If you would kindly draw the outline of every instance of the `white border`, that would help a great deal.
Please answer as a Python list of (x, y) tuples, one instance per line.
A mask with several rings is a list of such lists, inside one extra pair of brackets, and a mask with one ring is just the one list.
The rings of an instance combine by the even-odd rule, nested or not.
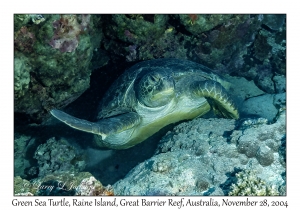
[[(17, 0), (13, 1), (1, 1), (0, 6), (1, 10), (0, 29), (1, 36), (0, 43), (0, 52), (1, 56), (0, 63), (1, 116), (1, 153), (1, 174), (0, 187), (1, 197), (0, 206), (12, 207), (13, 193), (13, 89), (13, 14), (16, 13), (229, 13), (287, 13), (287, 116), (287, 163), (288, 167), (287, 172), (287, 197), (276, 197), (268, 198), (269, 202), (272, 199), (287, 200), (290, 208), (299, 206), (298, 196), (299, 184), (298, 178), (300, 173), (299, 166), (299, 140), (297, 133), (300, 129), (298, 123), (300, 107), (299, 101), (300, 99), (299, 95), (300, 89), (299, 82), (300, 78), (299, 39), (299, 25), (300, 19), (297, 5), (296, 1), (260, 0), (242, 1), (238, 0), (232, 1), (225, 0), (211, 1), (206, 0), (202, 1), (161, 1), (156, 0), (146, 1), (131, 1), (127, 0), (119, 1), (90, 1), (86, 0), (82, 1), (70, 1), (52, 0), (50, 1)], [(128, 200), (142, 199), (142, 197), (129, 197)], [(246, 198), (235, 197), (234, 200), (242, 200)], [(50, 197), (45, 198), (37, 197), (41, 200), (45, 200)], [(30, 209), (36, 209), (41, 207), (30, 207)], [(202, 197), (191, 197), (196, 200)], [(169, 209), (174, 209), (174, 207), (166, 207)], [(222, 199), (222, 197), (216, 197), (216, 199)], [(85, 199), (95, 199), (90, 197)], [(167, 197), (160, 199), (169, 199)], [(231, 206), (226, 209), (232, 209)], [(93, 207), (96, 208), (105, 208), (101, 207)], [(26, 200), (30, 198), (22, 198)]]

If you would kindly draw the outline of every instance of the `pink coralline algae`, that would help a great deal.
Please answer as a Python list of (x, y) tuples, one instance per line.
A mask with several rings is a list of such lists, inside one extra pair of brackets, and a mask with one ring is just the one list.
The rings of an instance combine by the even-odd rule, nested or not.
[(14, 40), (14, 46), (16, 50), (24, 52), (32, 52), (33, 50), (33, 46), (36, 40), (36, 39), (33, 33), (29, 31), (29, 30), (26, 26), (22, 26), (20, 30), (15, 33)]
[(53, 26), (55, 29), (54, 35), (50, 41), (49, 43), (53, 48), (58, 49), (62, 52), (70, 52), (74, 51), (77, 47), (79, 43), (79, 36), (82, 32), (86, 30), (90, 21), (90, 15), (82, 15), (81, 18), (81, 23), (79, 24), (77, 20), (77, 16), (75, 15), (61, 15), (60, 19), (53, 22)]
[(129, 45), (128, 49), (129, 53), (130, 54), (126, 56), (126, 60), (129, 62), (134, 61), (136, 60), (136, 56), (137, 52), (136, 50), (137, 46), (135, 45)]

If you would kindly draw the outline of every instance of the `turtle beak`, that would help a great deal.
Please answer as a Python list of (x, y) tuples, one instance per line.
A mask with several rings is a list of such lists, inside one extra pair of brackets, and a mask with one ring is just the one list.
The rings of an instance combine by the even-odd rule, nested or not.
[(165, 97), (167, 97), (173, 94), (174, 94), (174, 88), (168, 88), (168, 89), (161, 91), (158, 93), (152, 96), (151, 99), (154, 101), (159, 100)]

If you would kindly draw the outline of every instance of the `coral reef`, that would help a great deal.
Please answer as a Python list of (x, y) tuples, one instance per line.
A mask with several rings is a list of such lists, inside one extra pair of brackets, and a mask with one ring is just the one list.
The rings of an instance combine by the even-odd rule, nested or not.
[[(69, 104), (80, 96), (89, 86), (91, 71), (106, 64), (110, 61), (117, 65), (120, 59), (129, 62), (158, 58), (168, 58), (173, 57), (191, 60), (208, 66), (220, 73), (227, 73), (238, 76), (243, 76), (254, 81), (266, 93), (282, 93), (284, 89), (284, 84), (286, 67), (285, 62), (286, 58), (285, 15), (204, 15), (198, 14), (180, 15), (128, 14), (106, 15), (40, 15), (36, 14), (26, 15), (16, 14), (14, 20), (15, 33), (14, 37), (15, 47), (15, 57), (16, 63), (25, 60), (28, 67), (26, 75), (22, 73), (27, 78), (26, 87), (19, 89), (25, 85), (15, 77), (15, 86), (19, 88), (15, 89), (15, 112), (28, 115), (34, 121), (40, 123), (47, 115), (48, 111), (54, 107), (60, 108)], [(105, 72), (106, 76), (111, 76), (115, 72)], [(34, 87), (35, 91), (31, 90), (30, 86)], [(279, 82), (278, 77), (283, 77)]]
[(268, 185), (258, 177), (256, 175), (254, 171), (249, 170), (245, 170), (236, 174), (237, 179), (237, 183), (236, 184), (232, 184), (231, 189), (229, 193), (230, 196), (274, 196), (279, 195), (279, 193), (275, 186), (270, 186)]
[(81, 196), (108, 196), (113, 195), (113, 190), (111, 186), (104, 186), (89, 173), (87, 172), (72, 173), (66, 172), (54, 172), (56, 173), (46, 175), (32, 180), (30, 182), (26, 180), (19, 177), (14, 177), (14, 195), (27, 195), (50, 196), (65, 196), (74, 195)]
[[(226, 15), (212, 14), (144, 14), (90, 15), (14, 14), (14, 107), (15, 111), (14, 164), (14, 194), (22, 196), (41, 195), (214, 195), (286, 195), (286, 114), (286, 15), (260, 14)], [(98, 151), (90, 156), (97, 156), (89, 167), (84, 169), (85, 163), (83, 158), (76, 151), (78, 145), (90, 152), (86, 143), (88, 138), (83, 141), (81, 136), (72, 137), (78, 144), (70, 145), (66, 141), (53, 138), (54, 129), (57, 136), (61, 135), (69, 141), (70, 135), (63, 127), (48, 120), (49, 112), (53, 107), (71, 109), (75, 117), (80, 115), (87, 119), (92, 117), (93, 113), (88, 116), (82, 110), (97, 107), (97, 102), (108, 87), (126, 68), (136, 62), (157, 58), (180, 58), (193, 61), (208, 66), (234, 84), (230, 89), (241, 112), (241, 119), (237, 121), (224, 119), (197, 119), (179, 124), (164, 135), (165, 130), (144, 144), (147, 146), (133, 148), (127, 151)], [(92, 96), (78, 100), (76, 108), (73, 102), (87, 91)], [(41, 190), (41, 186), (53, 186), (51, 191), (49, 187)], [(79, 172), (86, 169), (94, 174)], [(36, 129), (41, 130), (42, 134), (36, 134)], [(205, 118), (212, 117), (209, 112)], [(109, 186), (104, 187), (99, 181)]]
[(55, 138), (51, 138), (44, 144), (39, 145), (35, 153), (34, 157), (38, 162), (39, 176), (45, 176), (46, 174), (50, 174), (54, 172), (60, 172), (67, 171), (71, 173), (78, 171), (82, 171), (85, 167), (85, 160), (76, 160), (76, 152), (75, 148), (68, 144), (65, 140), (61, 140), (57, 141)]
[[(48, 115), (48, 111), (54, 107), (63, 107), (70, 103), (80, 96), (89, 86), (91, 72), (93, 68), (90, 64), (94, 49), (98, 47), (102, 38), (100, 29), (94, 27), (100, 20), (95, 16), (92, 17), (84, 15), (62, 15), (60, 19), (58, 15), (42, 15), (45, 20), (36, 25), (31, 19), (34, 17), (28, 15), (15, 15), (15, 21), (16, 27), (14, 36), (15, 56), (15, 72), (14, 76), (15, 80), (15, 101), (14, 106), (16, 113), (25, 114), (35, 122), (39, 123)], [(53, 44), (53, 49), (49, 42)], [(54, 23), (56, 28), (52, 27)], [(104, 60), (101, 62), (108, 62)]]
[(30, 168), (30, 159), (26, 156), (29, 152), (31, 148), (35, 143), (36, 139), (30, 136), (22, 135), (15, 133), (14, 140), (14, 176), (26, 177), (27, 179), (28, 175), (27, 173), (26, 175), (26, 169), (29, 168)]
[[(242, 170), (246, 170), (257, 171), (258, 183), (263, 183), (267, 186), (274, 186), (270, 188), (261, 186), (256, 193), (259, 195), (278, 195), (278, 189), (285, 185), (285, 177), (281, 176), (285, 173), (284, 154), (285, 147), (282, 142), (285, 135), (285, 112), (282, 111), (274, 124), (267, 124), (267, 119), (251, 120), (245, 120), (240, 126), (235, 120), (221, 119), (206, 119), (200, 118), (180, 124), (164, 136), (160, 142), (154, 156), (140, 164), (128, 173), (126, 177), (113, 185), (114, 191), (116, 195), (149, 195), (156, 194), (165, 195), (227, 195), (232, 190), (230, 187), (235, 181), (235, 175)], [(232, 193), (243, 193), (236, 190)]]
[(244, 76), (253, 79), (259, 88), (263, 90), (268, 93), (279, 93), (282, 91), (273, 87), (276, 83), (273, 79), (274, 76), (285, 76), (286, 72), (286, 40), (285, 33), (286, 35), (285, 23), (280, 30), (276, 31), (271, 31), (264, 28), (259, 30), (253, 43), (249, 48), (249, 53), (244, 57), (247, 62), (244, 71), (239, 73), (240, 76)]
[(30, 81), (30, 72), (32, 68), (33, 67), (29, 65), (29, 60), (24, 55), (20, 54), (20, 55), (15, 57), (14, 62), (14, 94), (15, 100), (17, 100), (23, 96), (25, 95), (28, 90)]
[(16, 176), (15, 178), (14, 176), (14, 195), (21, 195), (19, 196), (26, 195), (34, 195), (36, 193), (36, 189), (34, 187), (28, 180), (24, 179), (23, 180), (20, 176)]
[[(107, 25), (107, 29), (105, 32), (107, 36), (113, 37), (113, 39), (104, 41), (105, 49), (110, 52), (120, 54), (120, 53), (125, 55), (128, 62), (138, 61), (159, 58), (186, 58), (186, 50), (181, 42), (183, 35), (177, 34), (173, 26), (168, 26), (167, 22), (169, 19), (168, 15), (113, 15), (105, 17), (107, 21), (112, 23)], [(119, 40), (122, 42), (117, 44), (115, 40)]]
[(284, 25), (286, 16), (283, 14), (265, 14), (260, 16), (262, 16), (262, 23), (268, 27), (272, 30), (280, 30), (282, 27)]
[(260, 124), (262, 123), (256, 124), (257, 123), (252, 124), (245, 129), (233, 131), (232, 138), (232, 142), (236, 142), (238, 151), (239, 152), (246, 155), (249, 158), (255, 157), (262, 166), (267, 166), (271, 165), (274, 161), (274, 154), (279, 152), (279, 148), (286, 134), (285, 117), (285, 112), (283, 111), (277, 119), (276, 123), (268, 125), (269, 124)]
[(85, 196), (113, 196), (113, 190), (111, 186), (109, 185), (105, 187), (97, 180), (96, 181), (95, 177), (91, 176), (91, 177), (83, 179), (77, 188), (76, 195)]
[(27, 53), (29, 53), (33, 51), (33, 46), (36, 40), (35, 35), (31, 32), (29, 30), (26, 26), (22, 26), (19, 31), (15, 32), (14, 37), (14, 46), (16, 51), (21, 51)]
[[(180, 15), (107, 15), (104, 18), (108, 24), (105, 33), (107, 37), (113, 37), (112, 39), (104, 41), (105, 49), (111, 53), (125, 56), (128, 62), (157, 58), (163, 58), (174, 57), (192, 60), (203, 64), (221, 73), (228, 73), (249, 78), (255, 80), (256, 84), (266, 92), (275, 94), (274, 83), (271, 78), (277, 73), (283, 75), (285, 74), (285, 15), (220, 15), (182, 14)], [(263, 26), (272, 24), (277, 26), (270, 28), (277, 28), (274, 30), (268, 30)]]
[(78, 23), (77, 16), (75, 15), (61, 15), (60, 19), (53, 22), (53, 26), (55, 29), (54, 35), (51, 39), (49, 43), (53, 48), (58, 49), (62, 52), (70, 52), (74, 51), (77, 47), (79, 42), (79, 35), (84, 32), (87, 28), (89, 24), (90, 20), (90, 15), (81, 15), (81, 24)]
[[(181, 150), (188, 150), (198, 155), (205, 155), (209, 150), (209, 139), (214, 137), (218, 137), (222, 136), (224, 132), (229, 132), (235, 128), (235, 120), (219, 119), (198, 119), (199, 125), (193, 124), (186, 122), (182, 123), (174, 128), (173, 132), (169, 132), (163, 137), (158, 146), (156, 154), (160, 153), (171, 152)], [(210, 131), (213, 126), (216, 129), (212, 132)], [(219, 138), (215, 141), (220, 140)]]
[(220, 72), (224, 72), (231, 73), (235, 71), (239, 71), (245, 66), (245, 61), (243, 57), (247, 52), (247, 48), (254, 40), (254, 36), (260, 24), (256, 17), (252, 17), (249, 15), (195, 15), (186, 15), (182, 14), (174, 17), (179, 18), (181, 24), (183, 24), (185, 29), (189, 31), (195, 38), (191, 40), (193, 47), (191, 48), (189, 57), (193, 60), (198, 61)]

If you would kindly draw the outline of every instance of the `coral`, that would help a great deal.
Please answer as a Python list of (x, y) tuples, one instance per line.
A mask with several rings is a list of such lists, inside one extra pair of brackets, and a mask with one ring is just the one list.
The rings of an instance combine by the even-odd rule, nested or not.
[(126, 60), (129, 62), (134, 61), (136, 60), (136, 56), (137, 52), (136, 49), (136, 45), (129, 45), (128, 47), (129, 55), (126, 56)]
[(45, 19), (43, 15), (39, 14), (31, 14), (30, 17), (31, 15), (31, 19), (33, 23), (37, 25), (45, 21)]
[(32, 195), (36, 193), (36, 189), (34, 189), (33, 185), (27, 180), (26, 179), (22, 179), (20, 176), (16, 176), (15, 178), (14, 176), (14, 195)]
[[(193, 120), (179, 124), (173, 130), (168, 132), (160, 141), (154, 156), (138, 165), (128, 173), (126, 177), (120, 180), (113, 185), (114, 191), (116, 195), (221, 195), (227, 195), (230, 190), (230, 187), (234, 182), (237, 189), (231, 193), (254, 193), (261, 195), (275, 195), (278, 187), (285, 185), (285, 178), (282, 174), (286, 172), (285, 165), (285, 132), (285, 112), (281, 111), (279, 116), (273, 124), (268, 124), (267, 120), (262, 118), (245, 120), (240, 126), (241, 122), (227, 119), (210, 119), (197, 118)], [(243, 183), (235, 183), (236, 180), (235, 174), (245, 169), (258, 171), (255, 176), (250, 174), (250, 178)], [(253, 189), (242, 191), (241, 187), (246, 184), (251, 186), (256, 184), (260, 186), (253, 186)], [(248, 154), (251, 158), (244, 154), (240, 154), (241, 151)], [(251, 177), (255, 177), (255, 181), (251, 184), (252, 179)], [(201, 151), (202, 147), (207, 147)], [(242, 140), (238, 146), (238, 142)], [(246, 151), (250, 149), (249, 153)]]
[(16, 196), (33, 196), (35, 195), (29, 192), (25, 192), (27, 193), (18, 193), (14, 195)]
[(62, 52), (70, 52), (74, 51), (77, 47), (79, 42), (79, 35), (87, 28), (90, 21), (90, 15), (82, 15), (82, 20), (81, 24), (78, 23), (77, 16), (75, 15), (61, 15), (60, 19), (53, 22), (53, 26), (55, 29), (54, 35), (51, 39), (49, 43), (53, 48), (58, 49)]
[(158, 58), (187, 58), (187, 52), (182, 41), (184, 39), (184, 35), (176, 31), (173, 27), (166, 24), (169, 18), (169, 15), (114, 15), (106, 17), (108, 25), (105, 32), (107, 36), (112, 37), (111, 39), (104, 42), (105, 49), (115, 54), (124, 54), (128, 62)]
[(237, 146), (237, 151), (242, 154), (244, 154), (249, 158), (256, 158), (259, 164), (265, 167), (271, 165), (274, 161), (274, 154), (272, 153), (276, 153), (279, 151), (282, 139), (285, 135), (285, 131), (281, 124), (275, 124), (269, 125), (265, 124), (261, 125), (257, 124), (258, 125), (254, 125), (251, 123), (247, 123), (249, 127), (245, 129), (247, 125), (243, 125), (239, 128), (245, 131), (234, 131), (232, 135), (231, 142), (235, 142), (236, 140)]
[(276, 93), (285, 93), (286, 91), (286, 77), (283, 75), (275, 75), (273, 78), (273, 79), (275, 86)]
[(112, 196), (114, 195), (112, 187), (109, 185), (105, 187), (97, 180), (96, 181), (95, 177), (91, 176), (91, 177), (83, 179), (77, 188), (76, 195), (83, 196)]
[(209, 143), (206, 141), (202, 139), (199, 141), (199, 143), (198, 150), (197, 148), (195, 154), (198, 156), (207, 154), (207, 153), (209, 150)]
[(230, 188), (232, 189), (229, 193), (230, 196), (272, 196), (279, 195), (279, 193), (276, 186), (271, 186), (267, 184), (257, 176), (255, 172), (251, 170), (245, 170), (236, 174), (237, 182), (236, 184), (232, 184)]
[[(129, 15), (125, 15), (119, 14), (121, 15), (112, 15), (111, 17), (113, 22), (117, 25), (118, 25), (117, 32), (117, 37), (123, 41), (140, 41), (142, 42), (150, 39), (150, 37), (154, 37), (157, 38), (161, 36), (164, 32), (166, 28), (166, 23), (168, 19), (168, 15), (155, 15), (149, 16), (141, 15), (135, 16)], [(108, 28), (109, 31), (115, 28)], [(110, 27), (114, 27), (112, 24)]]
[(195, 15), (175, 15), (175, 18), (180, 20), (179, 21), (183, 24), (185, 29), (192, 33), (193, 37), (190, 41), (189, 45), (193, 45), (186, 50), (189, 52), (189, 58), (204, 64), (218, 72), (225, 73), (239, 73), (246, 64), (244, 57), (248, 53), (247, 48), (249, 46), (253, 43), (257, 29), (259, 28), (260, 24), (257, 20), (257, 18), (249, 15), (197, 15), (197, 19)]
[(27, 154), (28, 154), (30, 150), (33, 146), (35, 142), (35, 138), (33, 138), (32, 136), (22, 135), (18, 134), (20, 133), (15, 133), (14, 136), (14, 176), (20, 176), (23, 178), (28, 178), (27, 175), (26, 173), (25, 175), (25, 169), (29, 167), (30, 167), (30, 159)]
[[(270, 149), (271, 148), (265, 145), (261, 145), (258, 150), (256, 154), (256, 158), (261, 165), (263, 166), (267, 166), (273, 163), (274, 159), (274, 155), (272, 150)], [(273, 143), (272, 140), (271, 143)]]
[(15, 32), (20, 30), (20, 28), (28, 24), (31, 20), (31, 16), (28, 14), (15, 14), (14, 17), (14, 30)]
[(190, 21), (191, 24), (193, 25), (198, 18), (198, 15), (196, 14), (188, 14), (188, 16), (189, 16), (191, 20)]
[(172, 167), (169, 160), (166, 159), (166, 160), (155, 161), (152, 166), (152, 168), (151, 168), (153, 172), (164, 173), (165, 173), (170, 170), (171, 166)]
[(19, 31), (15, 32), (14, 37), (14, 46), (15, 50), (23, 52), (28, 53), (33, 51), (33, 46), (36, 41), (36, 39), (34, 33), (30, 32), (30, 29), (25, 26), (22, 26)]
[(102, 185), (100, 181), (96, 180), (94, 176), (88, 172), (70, 173), (69, 171), (61, 172), (57, 172), (40, 177), (34, 179), (29, 182), (27, 180), (23, 180), (18, 177), (15, 178), (15, 193), (22, 193), (27, 192), (31, 194), (41, 196), (41, 195), (48, 196), (71, 196), (69, 195), (78, 196), (93, 196), (114, 195), (112, 187), (110, 185), (106, 186), (106, 187)]
[(274, 161), (274, 153), (281, 151), (285, 148), (282, 144), (286, 134), (285, 117), (285, 112), (281, 111), (277, 119), (276, 123), (271, 124), (267, 124), (267, 120), (260, 118), (256, 120), (248, 120), (244, 121), (240, 127), (239, 126), (240, 131), (234, 131), (232, 137), (232, 142), (235, 142), (235, 139), (238, 138), (237, 142), (236, 140), (238, 152), (245, 154), (248, 158), (255, 157), (261, 165), (265, 167), (271, 165)]
[[(275, 75), (286, 75), (286, 28), (284, 22), (281, 29), (277, 31), (271, 31), (263, 27), (259, 30), (255, 37), (254, 43), (247, 48), (248, 53), (244, 56), (246, 64), (245, 68), (239, 72), (239, 75), (254, 79), (255, 83), (264, 91), (270, 93), (280, 93), (282, 90), (282, 88), (278, 89), (279, 88), (274, 89), (274, 83), (276, 83), (273, 79)], [(273, 19), (276, 20), (276, 18)]]
[[(51, 107), (62, 107), (72, 102), (90, 86), (91, 64), (91, 58), (98, 52), (102, 52), (95, 59), (97, 63), (103, 58), (105, 53), (108, 57), (105, 62), (94, 65), (98, 67), (106, 64), (108, 59), (111, 59), (108, 65), (121, 66), (116, 58), (127, 59), (128, 62), (167, 56), (178, 56), (204, 64), (207, 64), (221, 72), (231, 72), (236, 76), (245, 76), (249, 81), (254, 80), (258, 83), (265, 83), (260, 86), (264, 91), (275, 84), (275, 93), (285, 92), (286, 55), (285, 38), (286, 32), (284, 19), (275, 15), (244, 15), (233, 15), (223, 18), (220, 14), (217, 19), (209, 15), (196, 15), (192, 14), (180, 17), (175, 15), (92, 15), (90, 23), (83, 19), (88, 16), (76, 15), (77, 24), (83, 27), (78, 36), (78, 46), (70, 53), (61, 53), (61, 49), (54, 49), (48, 42), (55, 36), (53, 22), (60, 20), (59, 15), (43, 15), (46, 21), (35, 24), (32, 15), (14, 15), (15, 43), (15, 113), (24, 115), (25, 123), (32, 122), (29, 118), (45, 117)], [(267, 120), (260, 124), (251, 119), (249, 125), (245, 125), (233, 131), (232, 136), (228, 138), (233, 128), (226, 130), (220, 136), (216, 136), (215, 130), (220, 128), (217, 124), (209, 133), (208, 129), (202, 132), (203, 128), (192, 125), (185, 131), (184, 127), (166, 137), (160, 142), (159, 151), (165, 153), (181, 150), (188, 151), (190, 155), (194, 155), (205, 164), (213, 164), (212, 160), (220, 157), (225, 160), (227, 156), (237, 155), (229, 150), (228, 144), (233, 144), (235, 148), (238, 141), (243, 135), (252, 136), (259, 145), (259, 148), (270, 148), (267, 153), (258, 153), (259, 149), (253, 158), (249, 158), (244, 154), (237, 153), (238, 157), (229, 160), (243, 163), (242, 167), (247, 167), (252, 161), (265, 172), (276, 168), (281, 164), (284, 168), (286, 163), (285, 135), (284, 128), (267, 124)], [(264, 154), (270, 154), (274, 152), (274, 161), (270, 166), (262, 167), (260, 158), (264, 158)], [(277, 100), (275, 94), (274, 99), (276, 109), (285, 108), (285, 97), (281, 97)], [(118, 74), (108, 69), (102, 75), (113, 78)], [(24, 169), (24, 163), (15, 161), (18, 173)], [(260, 44), (270, 50), (271, 54), (262, 49)], [(215, 184), (220, 180), (221, 175), (216, 175)], [(245, 100), (255, 96), (247, 94)], [(26, 36), (28, 43), (21, 43)], [(199, 28), (201, 22), (206, 28)], [(212, 182), (209, 178), (207, 182), (213, 186)], [(157, 195), (160, 191), (151, 190)], [(106, 168), (102, 166), (101, 170), (105, 172)], [(221, 140), (220, 146), (215, 143)], [(215, 168), (221, 167), (215, 163)], [(90, 31), (95, 30), (94, 36)], [(103, 89), (108, 88), (102, 84)], [(251, 89), (244, 87), (245, 91)], [(207, 126), (205, 122), (200, 125)], [(20, 36), (25, 32), (25, 37)], [(84, 33), (88, 27), (88, 33)], [(101, 97), (97, 91), (97, 97)], [(156, 189), (155, 185), (150, 189)], [(162, 175), (166, 173), (155, 173)], [(105, 38), (102, 32), (104, 30)]]
[(64, 183), (59, 180), (47, 180), (49, 181), (42, 182), (40, 186), (44, 186), (42, 187), (40, 187), (36, 194), (39, 196), (74, 196), (76, 192), (77, 191), (73, 188), (68, 188), (68, 186)]
[[(91, 64), (94, 49), (99, 48), (102, 37), (101, 24), (99, 15), (78, 15), (74, 16), (70, 15), (62, 15), (64, 16), (45, 14), (43, 16), (45, 20), (38, 24), (33, 23), (31, 18), (38, 18), (38, 15), (15, 15), (16, 29), (16, 34), (20, 33), (20, 36), (15, 36), (15, 52), (14, 56), (15, 62), (15, 104), (14, 102), (15, 113), (25, 116), (30, 122), (41, 123), (41, 121), (49, 116), (49, 110), (55, 107), (62, 107), (67, 105), (79, 97), (83, 92), (87, 90), (90, 84), (90, 76), (93, 68)], [(59, 50), (51, 47), (48, 42), (55, 36), (65, 38), (68, 40), (78, 39), (78, 47), (70, 53), (63, 53)], [(34, 44), (23, 49), (30, 49), (26, 51), (20, 51), (24, 45), (20, 40), (23, 28), (21, 27), (27, 27), (27, 38), (30, 38), (30, 33), (34, 34), (35, 40)], [(97, 59), (97, 65), (100, 66), (107, 62), (107, 59)], [(66, 27), (54, 29), (52, 23), (56, 23), (57, 27)], [(66, 22), (73, 18), (77, 21)], [(62, 50), (67, 49), (61, 44)], [(30, 39), (27, 44), (32, 44)], [(56, 36), (54, 30), (58, 31)], [(71, 27), (75, 24), (75, 29)], [(100, 57), (103, 53), (98, 54)], [(69, 33), (66, 29), (70, 29)]]
[[(199, 118), (199, 119), (191, 121), (190, 123), (182, 123), (175, 128), (172, 132), (168, 132), (163, 138), (159, 144), (156, 153), (163, 153), (171, 151), (186, 150), (194, 153), (198, 156), (204, 155), (209, 152), (210, 144), (215, 141), (220, 141), (224, 140), (223, 135), (224, 131), (229, 131), (234, 129), (234, 120), (224, 119), (203, 119)], [(181, 132), (187, 129), (189, 132)], [(226, 151), (227, 155), (231, 151)], [(209, 142), (211, 139), (213, 142)]]
[[(76, 154), (75, 148), (71, 146), (65, 141), (64, 140), (56, 141), (55, 138), (50, 138), (45, 144), (41, 144), (37, 149), (35, 153), (34, 158), (38, 160), (39, 170), (39, 176), (43, 176), (50, 173), (64, 171), (69, 171), (75, 172), (73, 171), (83, 170), (84, 166), (79, 165), (74, 164), (72, 160), (75, 160)], [(80, 166), (79, 168), (77, 167)]]
[(196, 189), (200, 192), (207, 191), (209, 189), (210, 185), (209, 181), (208, 181), (203, 177), (199, 177), (196, 182)]
[(158, 189), (152, 188), (148, 190), (142, 195), (145, 196), (164, 196), (168, 195), (168, 192), (161, 189)]
[(153, 36), (149, 36), (148, 39), (144, 40), (138, 40), (134, 42), (138, 47), (137, 50), (137, 58), (140, 60), (144, 60), (158, 58), (180, 58), (185, 59), (187, 58), (186, 53), (187, 55), (187, 51), (181, 43), (180, 45), (180, 40), (184, 39), (184, 36), (180, 34), (176, 35), (176, 30), (175, 32), (174, 28), (170, 27), (171, 28), (166, 29), (164, 33), (158, 37)]
[(175, 18), (179, 18), (181, 24), (183, 24), (187, 30), (193, 34), (197, 34), (198, 33), (200, 34), (226, 22), (234, 18), (234, 15), (217, 15), (219, 14), (214, 15), (188, 14), (182, 14)]
[(29, 62), (29, 59), (27, 58), (22, 54), (17, 54), (18, 56), (14, 58), (14, 96), (15, 100), (17, 100), (21, 97), (25, 95), (28, 90), (30, 81), (30, 72), (32, 69), (32, 67)]
[(272, 55), (271, 53), (272, 47), (268, 41), (268, 36), (269, 36), (268, 32), (261, 30), (257, 35), (257, 36), (254, 43), (254, 56), (261, 61), (266, 60), (264, 59), (269, 59)]
[(272, 30), (280, 30), (281, 26), (282, 27), (286, 20), (286, 15), (284, 14), (266, 14), (262, 15), (262, 23)]

